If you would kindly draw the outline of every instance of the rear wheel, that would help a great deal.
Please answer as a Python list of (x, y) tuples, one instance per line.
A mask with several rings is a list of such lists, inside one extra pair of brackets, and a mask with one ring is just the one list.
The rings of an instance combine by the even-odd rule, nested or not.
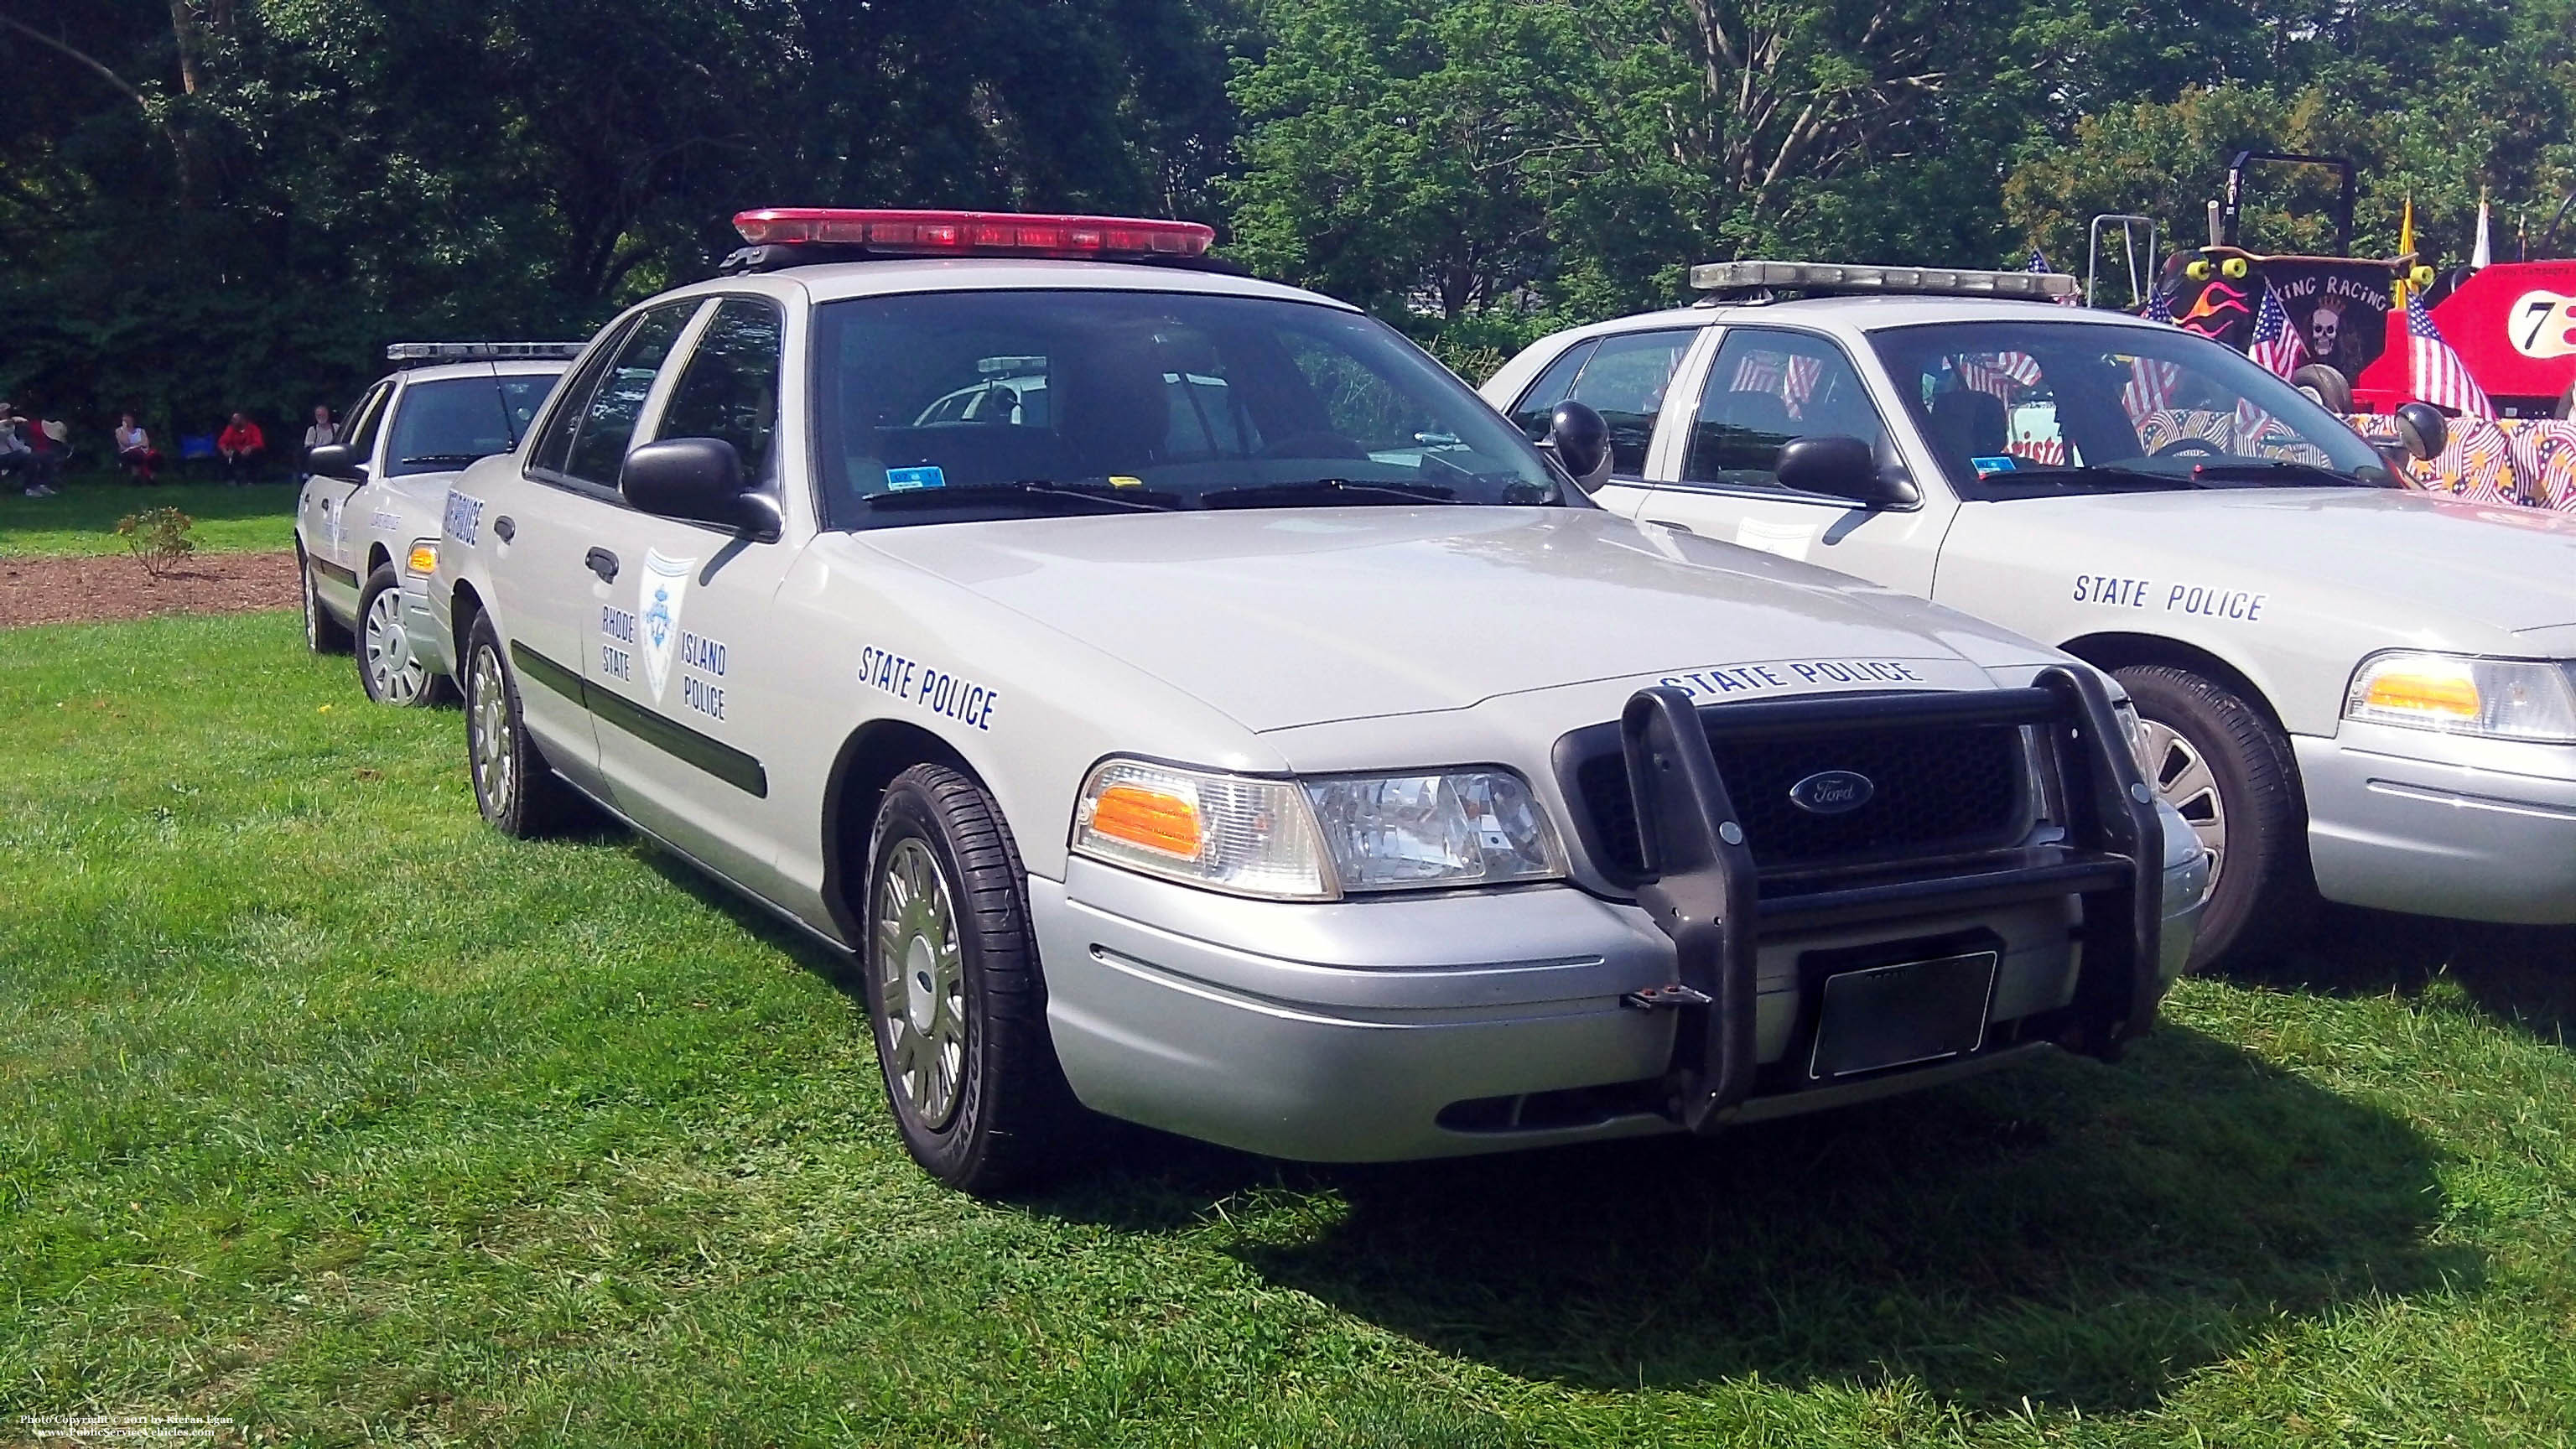
[(314, 580), (312, 563), (299, 539), (296, 549), (305, 638), (309, 651), (316, 654), (345, 653), (351, 650), (353, 641), (350, 631), (329, 614), (319, 599)]
[(2139, 710), (2147, 751), (2147, 782), (2190, 823), (2210, 861), (2211, 884), (2192, 961), (2194, 970), (2221, 964), (2252, 964), (2278, 952), (2308, 915), (2315, 896), (2305, 845), (2305, 817), (2289, 742), (2257, 709), (2227, 687), (2190, 671), (2162, 666), (2135, 666), (2114, 671)]
[(869, 846), (862, 948), (865, 990), (884, 1084), (906, 1148), (925, 1172), (951, 1186), (984, 1196), (1027, 1185), (1061, 1162), (1068, 1135), (1083, 1117), (1063, 1080), (1045, 1020), (1045, 994), (1027, 908), (1024, 872), (995, 800), (972, 779), (946, 766), (924, 763), (895, 778), (880, 805)]
[(487, 614), (476, 618), (468, 634), (464, 684), (470, 778), (482, 816), (502, 833), (522, 838), (544, 835), (562, 827), (577, 810), (577, 796), (552, 770), (525, 728), (516, 678), (508, 668), (499, 637)]
[(356, 665), (363, 689), (374, 703), (398, 707), (420, 707), (437, 702), (441, 682), (414, 650), (402, 618), (403, 595), (392, 563), (377, 566), (360, 595)]

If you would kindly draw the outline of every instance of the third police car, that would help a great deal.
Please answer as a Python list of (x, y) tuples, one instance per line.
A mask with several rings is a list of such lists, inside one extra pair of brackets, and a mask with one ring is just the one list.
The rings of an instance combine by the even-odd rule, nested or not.
[[(2108, 1056), (2146, 1025), (2190, 938), (2202, 864), (2183, 827), (2161, 823), (2102, 675), (1995, 628), (1810, 567), (1617, 519), (1425, 355), (1353, 307), (1212, 268), (1191, 223), (926, 212), (757, 211), (737, 220), (752, 245), (718, 278), (635, 307), (590, 344), (518, 452), (468, 469), (449, 497), (430, 601), (465, 688), (470, 776), (486, 818), (516, 834), (585, 796), (860, 961), (884, 1079), (909, 1151), (943, 1181), (996, 1189), (1058, 1150), (1083, 1108), (1271, 1154), (1375, 1160), (1714, 1126), (1933, 1084), (2057, 1046)], [(1601, 420), (1571, 404), (1549, 446), (1587, 469)]]
[(2243, 355), (2169, 325), (2031, 300), (2074, 284), (2064, 276), (1750, 261), (1697, 268), (1706, 304), (1581, 328), (1536, 343), (1489, 379), (1484, 396), (1536, 431), (1563, 400), (1583, 400), (1611, 417), (1615, 456), (1593, 483), (1604, 507), (1659, 528), (1748, 545), (1834, 568), (2001, 622), (2116, 672), (2144, 715), (2149, 775), (2199, 832), (2215, 871), (2202, 952), (2259, 951), (2289, 937), (2311, 892), (2358, 905), (2502, 922), (2576, 922), (2576, 518), (2451, 501), (2409, 490), (2353, 430)]

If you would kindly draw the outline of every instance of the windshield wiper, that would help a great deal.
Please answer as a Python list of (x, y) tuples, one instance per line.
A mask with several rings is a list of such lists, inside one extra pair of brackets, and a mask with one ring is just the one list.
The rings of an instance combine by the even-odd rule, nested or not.
[(405, 457), (399, 460), (401, 465), (470, 464), (490, 455), (479, 453), (436, 453)]
[(2333, 485), (2371, 487), (2382, 486), (2367, 479), (2322, 465), (2286, 460), (2247, 460), (2194, 465), (2194, 477), (2259, 482), (2281, 482), (2285, 473), (2329, 480)]
[(1407, 504), (1448, 502), (1456, 497), (1456, 490), (1439, 485), (1363, 482), (1334, 477), (1309, 480), (1233, 486), (1206, 491), (1199, 498), (1201, 508), (1250, 507), (1312, 503), (1337, 504), (1383, 500)]
[(1040, 498), (1139, 511), (1168, 511), (1180, 505), (1178, 496), (1165, 491), (1123, 487), (1070, 484), (1043, 479), (1023, 480), (911, 489), (866, 494), (863, 500), (872, 507), (938, 506), (944, 503), (966, 503), (989, 502), (998, 498)]
[(2141, 488), (2189, 489), (2207, 486), (2188, 476), (2106, 465), (2020, 467), (1982, 475), (1978, 480), (1980, 486), (2009, 488), (2016, 479), (2045, 484), (2070, 483), (2112, 485)]

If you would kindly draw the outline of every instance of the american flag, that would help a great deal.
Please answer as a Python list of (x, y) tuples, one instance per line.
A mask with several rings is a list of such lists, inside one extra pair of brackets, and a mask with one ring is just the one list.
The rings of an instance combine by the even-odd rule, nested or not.
[(2010, 351), (2006, 352), (1962, 355), (1955, 359), (1954, 367), (1962, 383), (1968, 388), (1990, 394), (2009, 404), (2019, 389), (2035, 386), (2040, 379), (2040, 370), (2035, 358), (2026, 353)]
[(1822, 370), (1822, 362), (1819, 358), (1757, 349), (1742, 357), (1730, 386), (1731, 391), (1767, 394), (1781, 397), (1793, 416), (1803, 417), (1804, 407), (1811, 398)]
[[(2046, 257), (2042, 249), (2034, 245), (2023, 270), (2033, 273), (2051, 273), (2055, 270)], [(2061, 305), (2082, 305), (2082, 299), (2079, 295), (2071, 293), (2052, 299)]]
[(2297, 329), (2292, 327), (2276, 293), (2266, 287), (2248, 347), (2248, 357), (2286, 381), (2307, 359), (2306, 346)]
[(2409, 287), (2406, 308), (2409, 360), (2416, 399), (2466, 415), (2491, 419), (2497, 416), (2492, 402), (2454, 350), (2447, 344), (2424, 304), (2421, 289)]
[[(2132, 379), (2123, 389), (2122, 406), (2133, 423), (2141, 422), (2148, 414), (2168, 408), (2180, 372), (2176, 364), (2140, 356), (2131, 360)], [(2168, 293), (2159, 288), (2152, 293), (2143, 316), (2148, 321), (2172, 326), (2174, 320)]]

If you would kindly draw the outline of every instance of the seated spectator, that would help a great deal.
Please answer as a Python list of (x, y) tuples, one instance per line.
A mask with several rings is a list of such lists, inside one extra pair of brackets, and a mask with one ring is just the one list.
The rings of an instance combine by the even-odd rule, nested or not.
[(265, 453), (265, 438), (259, 427), (242, 412), (235, 412), (217, 439), (217, 449), (222, 459), (227, 484), (237, 486), (247, 481)]
[(119, 462), (128, 469), (135, 482), (142, 487), (156, 483), (155, 473), (163, 458), (152, 446), (148, 433), (140, 425), (133, 413), (120, 414), (120, 421), (114, 433), (114, 444)]
[[(0, 476), (27, 477), (31, 466), (32, 451), (27, 443), (20, 437), (12, 408), (6, 401), (0, 401)], [(23, 492), (28, 497), (47, 497), (54, 491), (33, 480), (24, 483)]]
[(39, 411), (17, 417), (22, 441), (28, 450), (27, 475), (32, 489), (41, 488), (44, 494), (52, 494), (69, 458), (69, 450), (63, 441), (68, 432), (59, 421), (46, 422)]
[[(327, 406), (317, 405), (313, 411), (313, 421), (305, 431), (303, 441), (303, 457), (308, 460), (313, 450), (337, 442), (338, 429)], [(307, 471), (298, 476), (299, 485), (311, 476)]]

